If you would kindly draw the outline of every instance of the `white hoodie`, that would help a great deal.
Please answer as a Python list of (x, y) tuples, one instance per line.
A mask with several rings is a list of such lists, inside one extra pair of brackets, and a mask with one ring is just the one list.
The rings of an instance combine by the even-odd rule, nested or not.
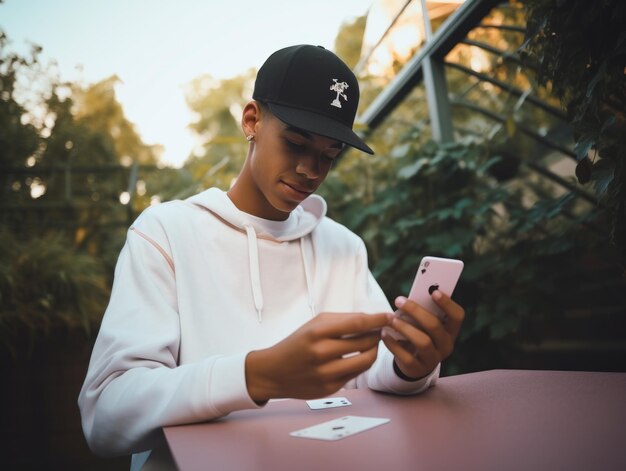
[[(118, 455), (142, 452), (164, 443), (161, 427), (209, 420), (224, 416), (233, 411), (259, 407), (249, 396), (245, 381), (244, 360), (250, 351), (274, 345), (320, 312), (392, 312), (389, 303), (368, 269), (366, 249), (361, 239), (346, 228), (326, 217), (326, 204), (320, 196), (312, 195), (292, 212), (286, 221), (268, 221), (240, 212), (223, 191), (212, 188), (184, 201), (173, 201), (146, 209), (132, 226), (117, 264), (111, 297), (94, 347), (88, 372), (79, 399), (84, 432), (91, 449), (101, 455)], [(394, 373), (391, 354), (381, 341), (377, 360), (368, 371), (349, 383), (345, 387), (364, 387), (401, 394), (413, 394), (423, 391), (437, 379), (439, 367), (429, 377), (417, 382), (405, 382)]]

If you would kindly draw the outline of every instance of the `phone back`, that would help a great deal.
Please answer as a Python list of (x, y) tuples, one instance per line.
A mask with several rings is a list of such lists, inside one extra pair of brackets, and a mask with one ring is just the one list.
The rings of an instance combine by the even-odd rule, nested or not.
[(444, 314), (433, 301), (430, 294), (436, 289), (451, 297), (464, 266), (463, 262), (459, 260), (427, 256), (423, 258), (421, 262), (409, 295), (410, 299), (441, 318)]

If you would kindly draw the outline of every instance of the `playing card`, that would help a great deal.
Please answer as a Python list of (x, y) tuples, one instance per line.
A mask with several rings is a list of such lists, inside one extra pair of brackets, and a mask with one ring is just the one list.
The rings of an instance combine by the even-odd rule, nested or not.
[(311, 400), (306, 401), (309, 407), (314, 410), (339, 407), (348, 406), (352, 404), (347, 398), (343, 397), (333, 397), (331, 398), (326, 398)]
[(345, 438), (383, 424), (387, 423), (391, 420), (387, 418), (379, 418), (352, 416), (345, 416), (340, 418), (329, 421), (310, 427), (295, 431), (290, 433), (291, 436), (305, 438), (333, 441)]

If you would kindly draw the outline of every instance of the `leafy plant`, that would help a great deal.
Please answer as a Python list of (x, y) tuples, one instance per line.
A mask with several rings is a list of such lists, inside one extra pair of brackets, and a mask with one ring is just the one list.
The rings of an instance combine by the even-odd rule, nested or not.
[(27, 341), (31, 345), (38, 336), (44, 336), (54, 328), (77, 329), (88, 335), (98, 323), (105, 308), (110, 293), (107, 275), (101, 262), (89, 255), (78, 252), (60, 236), (56, 235), (20, 241), (4, 229), (0, 234), (0, 347), (15, 355), (17, 351), (19, 339), (26, 335)]
[(578, 163), (576, 170), (576, 175), (580, 183), (592, 183), (602, 204), (608, 211), (612, 241), (622, 250), (622, 269), (626, 266), (626, 37), (626, 4), (621, 0), (603, 0), (592, 2), (581, 0), (533, 0), (527, 2), (528, 20), (526, 39), (522, 49), (530, 59), (536, 60), (539, 65), (537, 79), (539, 84), (551, 86), (552, 91), (566, 106), (569, 119), (574, 128)]
[[(420, 259), (426, 255), (460, 258), (465, 262), (465, 270), (454, 296), (466, 309), (467, 317), (458, 348), (462, 353), (446, 364), (448, 374), (503, 364), (506, 353), (516, 341), (532, 342), (539, 339), (542, 319), (558, 318), (571, 304), (568, 274), (584, 271), (582, 254), (593, 247), (598, 239), (581, 229), (587, 222), (586, 215), (566, 217), (573, 208), (575, 199), (569, 194), (555, 196), (550, 188), (527, 177), (525, 188), (503, 186), (490, 173), (503, 157), (494, 152), (504, 146), (486, 139), (466, 137), (453, 144), (441, 144), (431, 141), (422, 144), (415, 141), (412, 132), (408, 132), (386, 156), (379, 156), (376, 173), (367, 169), (367, 164), (339, 166), (329, 178), (324, 194), (332, 201), (333, 216), (363, 236), (369, 249), (373, 271), (390, 299), (400, 294), (407, 294)], [(364, 205), (362, 198), (354, 197), (364, 188), (371, 188), (371, 201)], [(531, 194), (543, 194), (534, 204), (527, 204)], [(353, 181), (356, 187), (346, 192), (346, 180)]]
[(134, 211), (140, 211), (151, 203), (152, 196), (181, 187), (178, 183), (185, 175), (171, 169), (164, 170), (161, 176), (141, 175), (134, 187), (143, 189), (129, 205), (120, 204), (120, 194), (125, 191), (132, 192), (135, 181), (130, 165), (134, 162), (149, 170), (156, 161), (158, 149), (142, 142), (133, 125), (126, 118), (115, 96), (116, 76), (85, 86), (80, 83), (63, 83), (57, 78), (54, 65), (42, 63), (40, 46), (33, 46), (29, 54), (23, 55), (11, 51), (9, 38), (0, 29), (0, 215), (0, 348), (16, 355), (25, 344), (32, 346), (36, 339), (61, 329), (79, 329), (88, 335), (104, 313), (115, 262)]

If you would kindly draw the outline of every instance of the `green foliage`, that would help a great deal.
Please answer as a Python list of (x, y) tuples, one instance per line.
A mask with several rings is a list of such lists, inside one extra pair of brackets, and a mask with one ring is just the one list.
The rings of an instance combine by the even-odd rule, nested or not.
[(110, 292), (102, 263), (94, 257), (75, 251), (65, 239), (57, 235), (21, 241), (4, 229), (0, 234), (0, 348), (14, 354), (16, 337), (22, 332), (27, 332), (31, 343), (40, 335), (44, 335), (53, 328), (63, 327), (83, 330), (88, 335), (96, 327), (106, 305)]
[(21, 163), (40, 146), (40, 138), (37, 130), (33, 124), (21, 121), (26, 112), (22, 105), (16, 101), (15, 92), (18, 75), (22, 69), (37, 67), (39, 49), (34, 47), (30, 58), (25, 58), (8, 51), (8, 38), (0, 29), (0, 166), (6, 166)]
[(626, 264), (626, 24), (626, 4), (621, 0), (603, 0), (592, 2), (581, 0), (533, 0), (528, 3), (528, 17), (527, 40), (523, 49), (529, 57), (539, 62), (538, 80), (540, 84), (551, 85), (552, 91), (565, 105), (575, 132), (578, 163), (576, 174), (580, 183), (592, 183), (601, 202), (609, 210), (612, 240), (622, 251), (622, 263)]
[[(420, 259), (426, 255), (460, 258), (465, 262), (465, 270), (453, 297), (466, 308), (466, 318), (454, 357), (444, 363), (447, 374), (497, 367), (510, 367), (509, 360), (531, 344), (559, 338), (561, 333), (579, 338), (578, 324), (571, 322), (572, 311), (590, 319), (595, 310), (615, 312), (624, 307), (619, 280), (615, 279), (617, 261), (603, 228), (604, 208), (592, 210), (584, 197), (584, 188), (569, 180), (569, 158), (548, 143), (568, 148), (569, 130), (558, 113), (536, 104), (558, 106), (558, 99), (550, 95), (550, 87), (537, 87), (535, 58), (521, 65), (516, 52), (523, 46), (524, 38), (513, 26), (525, 24), (526, 11), (518, 1), (496, 7), (478, 26), (468, 33), (468, 39), (495, 46), (496, 54), (460, 43), (446, 56), (447, 67), (446, 76), (457, 142), (451, 145), (431, 142), (424, 86), (417, 86), (367, 139), (378, 154), (372, 157), (347, 152), (321, 189), (330, 202), (331, 216), (361, 235), (368, 246), (372, 270), (390, 299), (408, 292)], [(599, 196), (615, 189), (613, 166), (607, 165), (607, 149), (615, 155), (624, 145), (597, 150), (605, 155), (594, 162), (593, 175)], [(382, 90), (379, 77), (360, 77), (366, 106)], [(612, 112), (617, 118), (600, 120), (606, 132), (615, 130), (625, 106)], [(593, 150), (593, 142), (577, 140), (579, 156)], [(574, 86), (580, 78), (571, 73), (565, 60), (562, 69)], [(475, 77), (463, 71), (463, 67), (481, 73)], [(603, 83), (604, 75), (593, 84), (593, 91)], [(584, 96), (591, 89), (586, 85), (581, 86)], [(551, 332), (547, 326), (558, 326), (559, 332)], [(585, 332), (591, 340), (597, 332)], [(558, 2), (559, 8), (568, 1)]]
[[(420, 259), (426, 255), (460, 258), (465, 261), (465, 270), (454, 297), (466, 308), (467, 318), (460, 338), (459, 353), (447, 364), (448, 372), (472, 369), (498, 362), (497, 355), (505, 354), (485, 348), (472, 348), (480, 338), (491, 345), (510, 345), (524, 333), (526, 340), (538, 337), (537, 322), (562, 315), (569, 291), (565, 274), (581, 271), (580, 258), (592, 238), (577, 233), (586, 221), (584, 217), (569, 219), (563, 216), (572, 208), (573, 196), (547, 195), (531, 206), (526, 203), (529, 189), (522, 191), (502, 186), (489, 172), (502, 158), (493, 151), (503, 146), (483, 139), (466, 137), (453, 144), (439, 144), (430, 140), (424, 145), (414, 140), (414, 132), (410, 131), (400, 139), (387, 155), (375, 157), (368, 170), (367, 156), (357, 163), (343, 162), (330, 176), (324, 189), (325, 196), (332, 202), (333, 216), (364, 237), (369, 250), (373, 272), (390, 299), (408, 292)], [(354, 196), (370, 193), (371, 202), (364, 204), (362, 198)], [(355, 186), (349, 189), (344, 181), (348, 181)]]
[[(2, 195), (0, 222), (27, 239), (36, 230), (44, 232), (62, 232), (75, 241), (75, 246), (111, 257), (110, 244), (115, 240), (115, 253), (121, 248), (120, 239), (133, 216), (133, 210), (141, 210), (149, 204), (151, 197), (144, 192), (133, 203), (133, 207), (120, 204), (120, 193), (130, 190), (131, 164), (141, 164), (148, 169), (156, 163), (159, 149), (142, 142), (132, 123), (127, 120), (115, 94), (115, 86), (120, 80), (114, 76), (90, 85), (62, 82), (56, 77), (54, 66), (42, 64), (39, 57), (42, 48), (34, 46), (29, 56), (23, 57), (10, 51), (8, 38), (0, 31), (0, 156)], [(153, 184), (150, 188), (154, 194), (161, 190)]]
[[(143, 144), (133, 126), (125, 117), (121, 106), (115, 96), (116, 76), (87, 86), (76, 83), (63, 83), (57, 77), (53, 66), (40, 63), (41, 47), (35, 46), (25, 57), (10, 51), (8, 37), (0, 30), (0, 199), (0, 346), (14, 351), (21, 336), (43, 334), (60, 327), (89, 330), (104, 312), (113, 269), (134, 211), (149, 205), (150, 195), (144, 192), (134, 208), (120, 204), (120, 193), (128, 190), (132, 164), (155, 164), (158, 149)], [(154, 179), (148, 187), (155, 193), (170, 182)]]
[(335, 40), (334, 47), (334, 51), (350, 68), (354, 68), (359, 61), (361, 53), (361, 47), (367, 19), (367, 15), (354, 18), (352, 21), (342, 24)]
[(198, 118), (190, 126), (200, 139), (202, 150), (187, 160), (185, 167), (199, 185), (191, 187), (194, 191), (213, 186), (224, 189), (228, 189), (242, 166), (247, 153), (247, 143), (241, 129), (240, 121), (242, 109), (251, 96), (255, 73), (251, 70), (246, 73), (230, 79), (217, 80), (207, 75), (202, 76), (191, 82), (186, 95), (188, 105)]

